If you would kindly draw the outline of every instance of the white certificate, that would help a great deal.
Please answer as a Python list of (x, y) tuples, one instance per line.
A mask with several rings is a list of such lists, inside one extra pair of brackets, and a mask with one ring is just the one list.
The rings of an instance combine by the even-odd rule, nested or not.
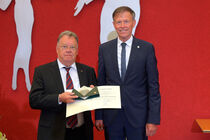
[(77, 114), (82, 112), (87, 111), (98, 109), (107, 108), (121, 108), (120, 88), (119, 86), (118, 86), (97, 86), (99, 93), (100, 96), (99, 97), (83, 100), (77, 100), (73, 103), (71, 103), (67, 104), (66, 109), (66, 117), (73, 116), (71, 115)]

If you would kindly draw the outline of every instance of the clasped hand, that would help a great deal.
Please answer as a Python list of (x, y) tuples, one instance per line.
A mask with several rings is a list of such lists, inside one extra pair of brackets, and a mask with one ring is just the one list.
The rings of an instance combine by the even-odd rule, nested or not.
[(74, 94), (75, 93), (69, 92), (64, 92), (60, 94), (59, 95), (59, 102), (67, 103), (71, 103), (75, 101), (74, 99), (79, 97)]
[[(59, 95), (59, 102), (68, 103), (72, 103), (76, 101), (73, 99), (78, 98), (78, 96), (71, 92), (64, 92), (60, 94)], [(91, 88), (94, 88), (94, 85), (90, 85)]]

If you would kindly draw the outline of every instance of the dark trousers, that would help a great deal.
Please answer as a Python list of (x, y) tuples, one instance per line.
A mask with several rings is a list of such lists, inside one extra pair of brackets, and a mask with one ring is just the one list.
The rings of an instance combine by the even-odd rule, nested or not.
[(105, 127), (105, 136), (106, 140), (125, 140), (127, 137), (127, 140), (147, 140), (146, 132), (145, 127), (140, 127), (136, 128), (132, 127), (128, 121), (128, 120), (125, 115), (124, 111), (123, 109), (119, 111), (115, 119), (114, 121), (113, 119), (113, 123), (108, 126)]
[(70, 128), (66, 128), (66, 131), (65, 140), (87, 140), (88, 139), (85, 132), (85, 125), (83, 125), (80, 127), (72, 129)]

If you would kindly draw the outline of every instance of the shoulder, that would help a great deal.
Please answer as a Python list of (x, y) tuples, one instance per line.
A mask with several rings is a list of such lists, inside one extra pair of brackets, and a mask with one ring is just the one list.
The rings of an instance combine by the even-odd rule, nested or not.
[(134, 37), (133, 39), (133, 43), (136, 44), (150, 47), (153, 47), (153, 44), (144, 40), (139, 39)]
[(117, 38), (112, 40), (111, 40), (104, 43), (100, 45), (99, 49), (100, 47), (100, 49), (107, 48), (109, 49), (117, 45)]
[(77, 69), (91, 70), (95, 69), (94, 68), (84, 64), (76, 62)]
[(57, 66), (58, 67), (57, 61), (55, 59), (55, 61), (44, 64), (40, 65), (35, 68), (35, 70), (45, 70), (50, 68), (53, 67)]
[(144, 40), (139, 39), (134, 37), (133, 41), (133, 45), (131, 46), (138, 46), (136, 47), (141, 48), (141, 50), (147, 51), (152, 52), (150, 51), (154, 51), (154, 47), (153, 44)]

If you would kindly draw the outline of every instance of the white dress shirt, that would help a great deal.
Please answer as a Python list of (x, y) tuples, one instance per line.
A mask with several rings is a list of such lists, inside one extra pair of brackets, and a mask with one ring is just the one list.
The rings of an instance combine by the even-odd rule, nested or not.
[[(126, 43), (125, 50), (126, 48), (126, 70), (128, 65), (131, 49), (133, 40), (133, 36), (132, 36), (125, 42), (123, 42)], [(120, 75), (121, 77), (121, 54), (122, 48), (121, 43), (124, 43), (120, 40), (118, 36), (118, 40), (117, 43), (118, 41), (117, 46), (117, 52), (118, 66)]]
[[(79, 77), (77, 72), (77, 68), (75, 63), (73, 63), (70, 67), (72, 68), (69, 71), (69, 73), (73, 83), (74, 89), (78, 89), (80, 88), (80, 84)], [(65, 68), (66, 66), (62, 64), (59, 60), (60, 59), (57, 59), (58, 65), (60, 72), (61, 78), (63, 83), (64, 91), (66, 91), (66, 70)], [(79, 127), (84, 124), (84, 117), (83, 113), (78, 113), (80, 114), (77, 114), (78, 119), (78, 123), (77, 123), (76, 127)]]

